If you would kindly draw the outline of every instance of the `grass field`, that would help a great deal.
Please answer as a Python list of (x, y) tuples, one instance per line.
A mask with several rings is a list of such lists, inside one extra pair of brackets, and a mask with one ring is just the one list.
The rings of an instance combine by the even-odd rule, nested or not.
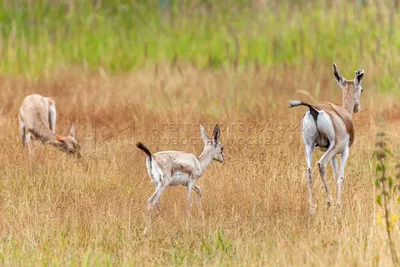
[[(99, 1), (99, 6), (67, 1), (72, 11), (66, 15), (59, 10), (64, 6), (43, 1), (28, 12), (29, 4), (15, 10), (12, 2), (3, 1), (2, 15), (14, 31), (13, 36), (3, 28), (0, 91), (0, 264), (5, 265), (118, 265), (149, 266), (172, 265), (253, 266), (391, 266), (391, 259), (381, 218), (382, 210), (376, 203), (375, 169), (372, 157), (377, 132), (383, 130), (389, 135), (389, 149), (396, 153), (400, 144), (398, 136), (400, 119), (397, 67), (399, 64), (396, 40), (397, 11), (385, 1), (362, 7), (341, 0), (335, 5), (319, 1), (293, 8), (271, 4), (271, 9), (243, 9), (243, 16), (232, 24), (238, 33), (241, 52), (235, 61), (235, 39), (226, 29), (231, 12), (222, 13), (214, 25), (212, 16), (200, 22), (201, 32), (193, 25), (202, 13), (183, 5), (186, 16), (178, 17), (166, 34), (140, 27), (132, 20), (109, 16), (104, 22), (100, 18), (115, 8)], [(300, 122), (305, 108), (287, 109), (287, 103), (290, 99), (341, 101), (341, 91), (333, 77), (331, 65), (336, 62), (344, 77), (350, 79), (358, 67), (365, 70), (360, 112), (353, 116), (356, 134), (347, 165), (341, 208), (326, 208), (324, 191), (317, 169), (314, 164), (314, 197), (318, 206), (315, 216), (308, 215), (306, 164), (300, 132)], [(164, 216), (154, 216), (152, 234), (143, 236), (147, 199), (155, 190), (147, 175), (144, 153), (133, 146), (136, 141), (143, 141), (154, 152), (162, 150), (185, 150), (199, 155), (202, 149), (199, 128), (201, 122), (210, 133), (216, 122), (221, 125), (226, 162), (214, 162), (197, 183), (202, 189), (205, 219), (202, 223), (194, 200), (191, 221), (186, 220), (186, 188), (168, 188), (161, 200)], [(32, 162), (22, 150), (18, 130), (18, 109), (24, 97), (32, 92), (53, 97), (57, 106), (57, 133), (66, 134), (73, 122), (77, 122), (77, 135), (87, 164), (86, 168), (55, 149), (35, 143), (37, 158)], [(391, 176), (395, 176), (394, 167), (398, 161), (395, 156), (386, 162)], [(329, 166), (328, 183), (336, 201), (336, 187)], [(396, 246), (400, 241), (399, 225), (392, 230)], [(98, 24), (91, 29), (86, 14), (93, 14)], [(226, 56), (226, 39), (232, 45), (232, 58)], [(148, 25), (162, 26), (153, 22), (158, 16), (150, 12)], [(138, 38), (141, 49), (131, 48), (134, 38)], [(265, 32), (246, 31), (253, 24)], [(35, 25), (29, 19), (29, 14), (39, 20)], [(148, 42), (147, 58), (141, 53)], [(398, 213), (399, 207), (393, 204), (392, 211)], [(216, 4), (211, 13), (222, 9)], [(58, 31), (68, 26), (68, 33)], [(187, 37), (194, 33), (199, 34), (193, 39)], [(71, 16), (74, 23), (64, 22)], [(378, 117), (385, 118), (382, 126)], [(134, 8), (126, 3), (124, 9)], [(31, 26), (35, 31), (27, 35)], [(237, 10), (239, 4), (229, 7)]]

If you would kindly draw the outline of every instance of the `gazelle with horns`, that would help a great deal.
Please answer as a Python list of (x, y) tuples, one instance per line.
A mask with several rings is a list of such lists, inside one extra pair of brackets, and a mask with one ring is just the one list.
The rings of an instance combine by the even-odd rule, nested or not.
[(78, 158), (81, 158), (79, 143), (75, 140), (76, 132), (75, 124), (72, 125), (68, 136), (63, 136), (55, 134), (56, 120), (56, 109), (54, 100), (48, 97), (44, 97), (38, 94), (33, 94), (26, 97), (25, 98), (20, 108), (19, 117), (19, 124), (21, 139), (24, 149), (26, 145), (30, 154), (34, 154), (32, 140), (38, 139), (43, 143), (47, 143), (52, 145), (61, 150)]
[[(348, 157), (350, 148), (354, 141), (354, 131), (352, 119), (353, 112), (356, 113), (360, 110), (360, 98), (363, 90), (361, 84), (364, 74), (364, 70), (356, 70), (354, 80), (347, 80), (343, 78), (335, 64), (333, 64), (333, 73), (337, 82), (342, 89), (342, 107), (328, 102), (317, 104), (310, 104), (299, 101), (290, 101), (289, 108), (302, 105), (308, 107), (309, 109), (304, 116), (302, 122), (302, 135), (305, 146), (307, 161), (308, 183), (310, 213), (313, 213), (315, 209), (312, 198), (312, 178), (311, 174), (312, 158), (314, 147), (318, 147), (325, 152), (318, 162), (318, 167), (327, 196), (327, 205), (331, 205), (332, 199), (326, 181), (326, 167), (328, 162), (331, 161), (337, 184), (337, 205), (341, 206), (341, 196), (345, 167)], [(341, 154), (340, 167), (339, 173), (336, 158), (336, 154)]]
[(201, 194), (200, 187), (194, 183), (201, 177), (205, 170), (213, 160), (223, 163), (224, 161), (223, 147), (220, 141), (220, 129), (217, 123), (214, 129), (212, 138), (210, 138), (202, 125), (200, 125), (201, 136), (204, 143), (204, 147), (203, 151), (199, 157), (189, 153), (178, 151), (164, 151), (152, 154), (147, 146), (138, 141), (137, 147), (147, 154), (146, 161), (146, 166), (152, 183), (156, 185), (156, 190), (148, 200), (148, 211), (144, 233), (145, 235), (151, 227), (151, 211), (155, 205), (160, 212), (160, 199), (162, 194), (168, 186), (177, 186), (179, 185), (187, 187), (187, 212), (190, 217), (191, 190), (195, 191), (198, 196), (202, 219), (204, 216), (204, 211), (201, 199)]

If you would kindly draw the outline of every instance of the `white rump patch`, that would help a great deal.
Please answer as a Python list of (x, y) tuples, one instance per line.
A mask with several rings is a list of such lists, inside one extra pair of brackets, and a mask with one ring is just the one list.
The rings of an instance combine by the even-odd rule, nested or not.
[(317, 126), (319, 131), (321, 132), (331, 141), (335, 139), (335, 132), (334, 128), (333, 123), (329, 115), (324, 111), (319, 111), (319, 114), (317, 120)]

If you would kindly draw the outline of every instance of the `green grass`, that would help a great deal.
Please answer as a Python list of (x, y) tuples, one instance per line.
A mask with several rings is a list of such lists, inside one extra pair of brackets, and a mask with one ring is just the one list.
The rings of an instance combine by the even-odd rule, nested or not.
[(31, 4), (16, 3), (12, 1), (1, 1), (0, 18), (1, 27), (0, 58), (0, 69), (1, 73), (21, 74), (33, 77), (39, 74), (52, 72), (57, 69), (77, 66), (95, 70), (101, 68), (109, 72), (130, 71), (144, 65), (150, 65), (156, 62), (187, 61), (199, 67), (217, 67), (234, 65), (259, 64), (269, 66), (282, 65), (299, 67), (308, 63), (318, 61), (330, 64), (334, 61), (338, 62), (345, 71), (349, 72), (358, 67), (374, 66), (380, 70), (377, 85), (388, 89), (397, 86), (397, 79), (393, 78), (396, 69), (400, 68), (399, 48), (400, 33), (396, 31), (400, 22), (400, 12), (393, 7), (389, 1), (382, 1), (379, 6), (371, 3), (365, 6), (344, 1), (339, 1), (334, 4), (322, 0), (301, 4), (285, 4), (274, 2), (267, 8), (256, 8), (248, 4), (239, 3), (244, 1), (227, 1), (225, 6), (211, 1), (175, 1), (169, 13), (160, 11), (157, 1), (98, 1), (65, 1), (37, 0)]

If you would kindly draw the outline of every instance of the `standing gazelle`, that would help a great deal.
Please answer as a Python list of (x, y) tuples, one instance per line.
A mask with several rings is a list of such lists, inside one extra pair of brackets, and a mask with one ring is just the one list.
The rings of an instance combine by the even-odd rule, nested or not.
[[(352, 114), (358, 112), (360, 108), (360, 98), (363, 90), (361, 84), (364, 74), (364, 70), (356, 70), (354, 80), (347, 80), (342, 77), (334, 63), (333, 66), (333, 72), (336, 80), (342, 89), (342, 107), (328, 102), (313, 105), (299, 101), (290, 101), (289, 108), (302, 105), (308, 107), (309, 109), (304, 116), (302, 122), (302, 134), (306, 152), (307, 159), (308, 183), (310, 213), (314, 212), (315, 207), (312, 200), (312, 180), (311, 171), (312, 155), (314, 147), (318, 147), (325, 152), (318, 162), (319, 170), (327, 196), (327, 205), (331, 205), (332, 199), (325, 179), (326, 173), (326, 168), (328, 161), (331, 161), (337, 184), (337, 205), (341, 206), (341, 193), (344, 176), (345, 165), (349, 154), (349, 149), (354, 140), (354, 131), (352, 119)], [(341, 154), (340, 170), (339, 174), (336, 159), (336, 154)]]
[(78, 158), (81, 158), (80, 150), (80, 146), (75, 138), (75, 124), (72, 125), (68, 136), (55, 135), (56, 119), (56, 110), (55, 103), (51, 98), (42, 96), (38, 94), (33, 94), (26, 96), (20, 108), (19, 119), (19, 124), (21, 139), (24, 149), (26, 145), (30, 154), (34, 153), (32, 141), (33, 139), (37, 139), (45, 143), (49, 143), (59, 149), (69, 154), (74, 155)]
[(146, 234), (151, 225), (151, 211), (155, 205), (159, 211), (160, 209), (159, 205), (161, 195), (168, 186), (177, 186), (179, 185), (187, 187), (187, 212), (190, 217), (191, 190), (195, 191), (199, 199), (199, 203), (201, 212), (201, 217), (204, 218), (204, 211), (201, 199), (201, 194), (200, 187), (194, 184), (202, 175), (213, 159), (222, 163), (224, 160), (223, 147), (220, 141), (220, 129), (217, 123), (214, 129), (212, 138), (210, 138), (202, 125), (200, 125), (201, 136), (204, 143), (204, 148), (202, 154), (198, 157), (190, 153), (178, 151), (164, 151), (152, 154), (148, 148), (139, 141), (136, 146), (147, 154), (146, 161), (146, 166), (152, 183), (156, 185), (156, 189), (152, 196), (148, 199), (148, 211), (144, 233)]

